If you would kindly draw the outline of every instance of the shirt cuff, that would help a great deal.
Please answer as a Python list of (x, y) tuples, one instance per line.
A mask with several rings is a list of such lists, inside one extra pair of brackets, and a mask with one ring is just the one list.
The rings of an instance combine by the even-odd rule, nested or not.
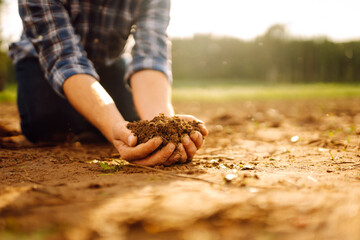
[(99, 81), (99, 76), (95, 70), (91, 61), (84, 57), (79, 58), (73, 57), (69, 57), (71, 58), (66, 58), (62, 59), (56, 63), (50, 72), (48, 78), (51, 85), (57, 94), (58, 94), (65, 99), (65, 95), (63, 89), (63, 85), (66, 79), (67, 79), (74, 75), (79, 74), (87, 74), (92, 76)]
[(131, 76), (135, 73), (139, 71), (147, 69), (150, 70), (154, 70), (159, 71), (165, 74), (171, 85), (173, 81), (173, 78), (171, 68), (171, 61), (161, 58), (153, 58), (139, 57), (135, 57), (131, 63), (126, 67), (126, 71), (124, 79), (127, 85), (129, 86), (129, 81)]

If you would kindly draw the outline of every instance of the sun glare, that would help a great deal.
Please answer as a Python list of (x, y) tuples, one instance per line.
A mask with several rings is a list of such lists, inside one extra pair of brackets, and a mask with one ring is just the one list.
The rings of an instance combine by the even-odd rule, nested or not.
[(333, 0), (305, 0), (299, 1), (277, 0), (270, 1), (262, 0), (243, 1), (233, 0), (198, 0), (194, 1), (188, 0), (172, 0), (172, 20), (169, 29), (169, 35), (178, 37), (191, 36), (195, 33), (210, 33), (216, 35), (234, 36), (244, 39), (251, 39), (264, 33), (271, 25), (279, 23), (286, 25), (288, 30), (292, 35), (304, 37), (328, 36), (332, 39), (341, 41), (342, 40), (360, 38), (360, 32), (351, 26), (356, 25), (360, 20), (360, 15), (356, 12), (360, 7), (360, 2), (355, 0), (345, 0), (341, 1)]
[(104, 89), (100, 84), (99, 82), (94, 82), (91, 86), (93, 92), (97, 97), (99, 100), (100, 98), (99, 102), (103, 102), (104, 106), (106, 105), (113, 104), (114, 102), (112, 98), (110, 96)]
[[(263, 0), (242, 1), (236, 0), (172, 0), (171, 19), (168, 33), (172, 37), (190, 37), (196, 33), (209, 33), (215, 35), (221, 35), (238, 37), (244, 39), (252, 39), (262, 34), (271, 26), (275, 24), (285, 24), (290, 34), (295, 36), (306, 37), (328, 36), (331, 39), (339, 41), (353, 39), (360, 39), (360, 32), (355, 27), (360, 20), (360, 16), (357, 12), (360, 7), (360, 1), (356, 0), (297, 0), (292, 1), (286, 0), (275, 0), (271, 1)], [(16, 1), (6, 0), (6, 4), (2, 11), (1, 20), (1, 32), (6, 41), (15, 40), (19, 38), (22, 26), (18, 13)]]

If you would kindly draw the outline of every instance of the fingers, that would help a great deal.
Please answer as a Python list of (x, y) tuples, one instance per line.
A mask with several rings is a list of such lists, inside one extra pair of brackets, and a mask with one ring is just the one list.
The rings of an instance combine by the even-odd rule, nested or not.
[(195, 154), (197, 150), (197, 148), (195, 144), (190, 138), (188, 135), (184, 135), (182, 138), (182, 143), (184, 146), (187, 156), (187, 160), (191, 160)]
[(181, 163), (185, 163), (187, 160), (187, 154), (182, 143), (181, 143), (179, 144), (178, 144), (177, 148), (171, 156), (164, 164), (165, 166), (169, 166), (179, 162)]
[(208, 131), (204, 123), (204, 122), (197, 118), (191, 115), (176, 115), (182, 119), (186, 120), (187, 121), (195, 121), (201, 123), (197, 126), (199, 126), (201, 134), (204, 136), (207, 136), (208, 135)]
[[(188, 160), (192, 160), (192, 159), (196, 152), (202, 145), (204, 140), (203, 141), (203, 137), (201, 133), (197, 131), (195, 131), (190, 134), (190, 138), (188, 135), (184, 135), (182, 138), (182, 144), (184, 145), (184, 149), (186, 153), (187, 157), (185, 161)], [(181, 160), (182, 160), (183, 163), (183, 157)]]
[(134, 147), (136, 145), (137, 141), (137, 137), (133, 135), (135, 134), (131, 133), (128, 137), (128, 142), (127, 142), (130, 147)]
[(177, 149), (176, 151), (174, 151), (170, 157), (163, 163), (163, 165), (168, 166), (172, 165), (176, 163), (180, 160), (181, 156), (179, 152), (178, 151)]
[(182, 143), (181, 142), (178, 146), (177, 150), (178, 150), (180, 154), (180, 158), (179, 162), (184, 163), (187, 161), (187, 154), (184, 147)]
[(152, 139), (151, 139), (145, 143), (140, 144), (134, 147), (130, 147), (125, 143), (123, 141), (119, 140), (114, 141), (115, 146), (119, 152), (122, 158), (129, 161), (138, 159), (142, 159), (146, 157), (156, 150), (160, 145), (161, 145), (162, 141), (161, 137), (156, 137)]
[(206, 127), (205, 128), (205, 124), (201, 123), (202, 124), (199, 124), (200, 131), (203, 136), (207, 136), (208, 135), (208, 131)]
[(196, 121), (202, 123), (204, 122), (191, 115), (177, 115), (178, 117), (187, 121)]
[(133, 133), (127, 127), (128, 122), (123, 122), (125, 123), (119, 123), (114, 126), (113, 131), (113, 136), (114, 140), (120, 140), (132, 147), (136, 145), (137, 141), (137, 137), (135, 137)]
[(170, 157), (173, 153), (176, 147), (175, 144), (171, 143), (169, 143), (164, 147), (153, 154), (141, 160), (132, 161), (132, 163), (133, 163), (145, 166), (152, 166), (164, 164)]
[(197, 131), (195, 131), (191, 133), (190, 136), (191, 139), (194, 143), (197, 149), (198, 149), (202, 146), (203, 142), (203, 137), (201, 133)]

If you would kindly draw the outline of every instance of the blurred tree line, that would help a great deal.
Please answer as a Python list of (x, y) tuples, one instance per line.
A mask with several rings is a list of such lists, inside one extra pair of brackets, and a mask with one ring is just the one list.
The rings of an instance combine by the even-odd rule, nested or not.
[[(10, 58), (8, 57), (7, 52), (6, 50), (0, 49), (0, 91), (1, 91), (5, 88), (5, 84), (8, 83), (15, 83), (15, 76), (13, 66)], [(0, 40), (0, 45), (2, 45), (1, 41)]]
[[(186, 79), (227, 79), (250, 80), (254, 82), (283, 82), (290, 83), (303, 82), (307, 83), (316, 82), (344, 82), (351, 83), (360, 82), (360, 41), (340, 43), (331, 42), (325, 38), (308, 40), (291, 38), (287, 33), (284, 25), (273, 25), (264, 34), (251, 41), (245, 41), (235, 38), (226, 37), (222, 38), (205, 35), (196, 35), (190, 39), (172, 39), (173, 70), (174, 76), (177, 80)], [(0, 84), (0, 91), (4, 88), (5, 82), (14, 84), (15, 78), (13, 67), (10, 59), (7, 55), (7, 49), (3, 45), (0, 37)], [(0, 9), (2, 4), (2, 0), (0, 0)]]
[(173, 39), (173, 70), (175, 79), (195, 78), (206, 79), (210, 78), (219, 79), (225, 78), (230, 79), (240, 79), (251, 80), (257, 82), (285, 82), (289, 83), (298, 82), (346, 82), (350, 83), (359, 82), (360, 78), (360, 41), (356, 42), (336, 43), (330, 41), (325, 38), (308, 40), (291, 38), (287, 33), (285, 26), (281, 25), (274, 25), (267, 30), (263, 35), (258, 37), (252, 41), (243, 41), (239, 39), (226, 37), (222, 38), (216, 37), (209, 35), (196, 35), (191, 39)]

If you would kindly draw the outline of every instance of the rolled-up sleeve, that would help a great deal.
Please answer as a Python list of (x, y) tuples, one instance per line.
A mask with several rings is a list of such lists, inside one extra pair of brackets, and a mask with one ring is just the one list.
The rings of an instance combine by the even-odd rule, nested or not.
[(19, 11), (23, 24), (25, 36), (31, 41), (39, 57), (39, 61), (45, 73), (45, 77), (49, 80), (50, 84), (59, 95), (64, 96), (64, 94), (62, 86), (66, 79), (76, 74), (88, 74), (99, 80), (99, 78), (91, 61), (87, 58), (86, 53), (80, 43), (80, 37), (75, 34), (70, 18), (63, 4), (64, 1), (56, 0), (19, 0)]
[(170, 82), (172, 82), (171, 59), (171, 45), (167, 33), (167, 29), (170, 19), (169, 12), (170, 14), (170, 0), (151, 0), (147, 1), (144, 1), (139, 10), (139, 15), (136, 20), (134, 36), (135, 44), (132, 50), (132, 62), (127, 69), (125, 76), (125, 80), (128, 81), (132, 74), (138, 71), (146, 69), (156, 70), (164, 73)]

